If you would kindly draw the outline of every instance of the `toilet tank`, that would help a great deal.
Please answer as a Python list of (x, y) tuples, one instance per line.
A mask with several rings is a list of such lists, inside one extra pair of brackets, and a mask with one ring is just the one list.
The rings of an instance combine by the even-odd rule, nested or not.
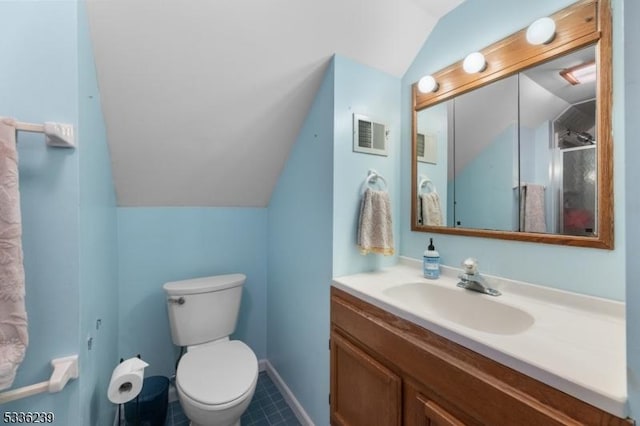
[(242, 287), (246, 279), (245, 274), (227, 274), (165, 283), (163, 286), (166, 296), (172, 339), (177, 346), (191, 346), (219, 339), (228, 336), (234, 332), (236, 326), (242, 293)]

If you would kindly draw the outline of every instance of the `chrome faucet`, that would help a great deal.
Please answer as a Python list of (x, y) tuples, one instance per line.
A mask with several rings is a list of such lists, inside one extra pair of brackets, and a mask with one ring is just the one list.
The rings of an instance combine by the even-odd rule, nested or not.
[(502, 295), (500, 291), (488, 287), (485, 278), (481, 276), (478, 270), (478, 263), (476, 259), (472, 258), (469, 258), (462, 262), (462, 265), (464, 269), (464, 272), (457, 277), (461, 280), (456, 286), (466, 289), (494, 296)]

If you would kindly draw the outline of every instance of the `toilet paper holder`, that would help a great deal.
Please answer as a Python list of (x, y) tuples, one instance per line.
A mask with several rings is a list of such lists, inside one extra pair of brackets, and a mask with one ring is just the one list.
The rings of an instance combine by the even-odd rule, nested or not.
[(32, 385), (19, 388), (0, 393), (0, 404), (20, 399), (37, 394), (47, 392), (54, 393), (62, 390), (70, 379), (76, 379), (79, 377), (78, 360), (78, 354), (65, 357), (53, 359), (51, 363), (53, 370), (52, 374), (49, 380)]

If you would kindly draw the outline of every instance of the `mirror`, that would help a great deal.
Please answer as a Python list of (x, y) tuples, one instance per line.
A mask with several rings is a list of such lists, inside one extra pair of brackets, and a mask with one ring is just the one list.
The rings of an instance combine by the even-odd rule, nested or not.
[[(608, 13), (596, 13), (596, 7), (608, 10), (608, 2), (581, 1), (552, 16), (559, 27), (556, 36), (549, 45), (531, 46), (526, 42), (523, 30), (487, 48), (487, 76), (461, 73), (458, 63), (434, 75), (440, 86), (438, 92), (423, 94), (414, 86), (412, 189), (412, 230), (605, 248), (613, 248), (612, 178), (610, 38)], [(592, 23), (590, 42), (586, 44), (584, 34), (576, 41), (574, 35), (586, 23)], [(522, 43), (531, 57), (524, 61), (512, 45)], [(506, 68), (490, 68), (493, 60)], [(512, 46), (502, 53), (501, 46)], [(508, 67), (511, 60), (518, 67)], [(597, 15), (601, 22), (593, 22)]]
[(422, 134), (445, 154), (435, 163), (425, 163), (417, 156), (418, 189), (417, 218), (418, 224), (430, 226), (443, 226), (510, 231), (519, 229), (513, 219), (517, 217), (518, 193), (511, 190), (513, 183), (518, 181), (518, 76), (511, 76), (418, 112), (416, 122), (418, 138), (417, 148), (420, 153)]

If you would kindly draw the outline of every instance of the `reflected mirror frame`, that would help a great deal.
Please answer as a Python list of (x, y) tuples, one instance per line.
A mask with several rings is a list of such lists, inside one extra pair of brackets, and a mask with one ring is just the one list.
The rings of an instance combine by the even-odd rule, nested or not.
[[(482, 74), (464, 74), (461, 61), (433, 74), (440, 86), (437, 92), (424, 94), (419, 92), (415, 83), (412, 87), (412, 136), (411, 229), (415, 231), (490, 238), (584, 247), (614, 249), (613, 176), (612, 100), (612, 20), (610, 0), (581, 0), (550, 16), (557, 22), (557, 33), (553, 41), (545, 45), (531, 46), (526, 41), (526, 28), (481, 50), (487, 59), (487, 68)], [(598, 199), (597, 211), (598, 235), (592, 237), (537, 233), (417, 225), (417, 166), (416, 151), (417, 111), (442, 102), (495, 81), (589, 45), (595, 45), (598, 67), (596, 128), (598, 144), (597, 159), (598, 181), (597, 185)]]

